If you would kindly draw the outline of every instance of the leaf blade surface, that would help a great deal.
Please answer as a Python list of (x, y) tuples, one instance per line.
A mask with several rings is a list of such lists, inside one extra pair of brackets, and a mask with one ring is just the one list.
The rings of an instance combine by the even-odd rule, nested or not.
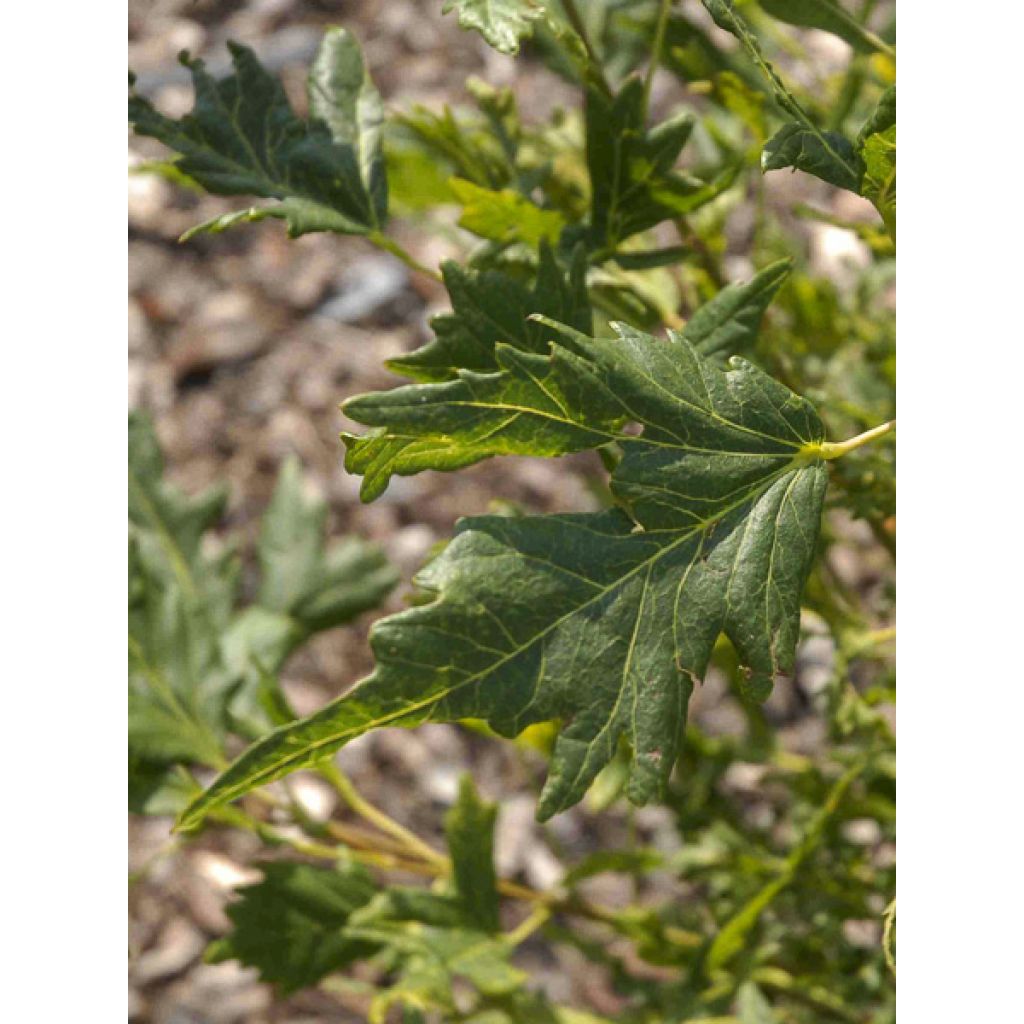
[[(799, 625), (800, 592), (813, 556), (828, 473), (815, 453), (825, 435), (812, 406), (741, 359), (723, 371), (677, 335), (664, 342), (623, 327), (615, 339), (592, 339), (550, 323), (559, 338), (549, 359), (568, 403), (563, 421), (545, 434), (549, 453), (591, 447), (627, 420), (643, 425), (643, 434), (615, 433), (625, 453), (610, 482), (621, 508), (596, 514), (470, 519), (459, 524), (454, 541), (416, 579), (435, 599), (378, 622), (370, 636), (378, 669), (347, 695), (305, 721), (276, 732), (242, 756), (182, 818), (182, 827), (194, 826), (212, 806), (323, 757), (368, 729), (479, 717), (509, 737), (540, 721), (562, 721), (538, 813), (545, 818), (576, 803), (625, 734), (634, 747), (628, 793), (638, 803), (659, 794), (675, 758), (692, 684), (702, 677), (718, 634), (725, 631), (739, 652), (749, 696), (764, 698), (776, 673), (791, 671)], [(490, 375), (490, 384), (528, 389), (522, 357), (536, 370), (538, 356), (516, 352), (519, 365)], [(503, 443), (529, 451), (534, 441), (511, 430)], [(444, 392), (463, 383), (461, 379), (431, 387)]]

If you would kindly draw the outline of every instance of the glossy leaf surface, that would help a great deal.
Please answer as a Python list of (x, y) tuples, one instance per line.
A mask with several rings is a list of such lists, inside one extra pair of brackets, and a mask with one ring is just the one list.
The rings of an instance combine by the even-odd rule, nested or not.
[[(633, 746), (628, 795), (639, 804), (658, 795), (675, 760), (689, 693), (704, 672), (717, 636), (724, 630), (739, 652), (747, 696), (764, 698), (776, 673), (791, 671), (798, 631), (800, 592), (814, 552), (826, 482), (825, 465), (816, 454), (823, 439), (822, 425), (810, 405), (742, 359), (722, 371), (677, 335), (664, 342), (621, 326), (615, 339), (593, 339), (549, 323), (555, 342), (548, 357), (498, 347), (499, 373), (461, 373), (457, 380), (427, 389), (436, 398), (429, 409), (421, 396), (406, 404), (400, 388), (376, 403), (382, 421), (433, 437), (469, 435), (476, 451), (568, 452), (617, 440), (625, 453), (610, 482), (620, 508), (595, 514), (463, 520), (450, 546), (416, 578), (435, 600), (379, 622), (370, 635), (378, 669), (348, 695), (301, 723), (280, 730), (249, 750), (183, 815), (182, 826), (194, 826), (213, 806), (327, 755), (368, 729), (479, 717), (506, 736), (535, 723), (557, 718), (561, 723), (538, 813), (545, 818), (577, 802), (625, 735)], [(631, 422), (643, 427), (640, 435), (623, 430)], [(368, 407), (348, 410), (370, 420)], [(494, 421), (481, 436), (480, 421), (489, 417)]]

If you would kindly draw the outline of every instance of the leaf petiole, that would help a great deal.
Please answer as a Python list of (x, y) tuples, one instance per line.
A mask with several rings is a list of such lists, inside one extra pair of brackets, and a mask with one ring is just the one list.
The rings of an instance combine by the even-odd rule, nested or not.
[(654, 77), (662, 57), (668, 19), (673, 0), (661, 0), (658, 12), (649, 66), (644, 80), (643, 93), (643, 109), (646, 118), (649, 108), (651, 91)]
[(421, 263), (396, 241), (378, 230), (373, 230), (364, 236), (369, 242), (379, 248), (392, 254), (413, 271), (423, 274), (438, 282), (443, 281), (440, 272)]
[(808, 454), (828, 460), (836, 459), (894, 430), (896, 426), (896, 421), (892, 420), (884, 423), (847, 440), (839, 442), (823, 442), (808, 446), (805, 450)]

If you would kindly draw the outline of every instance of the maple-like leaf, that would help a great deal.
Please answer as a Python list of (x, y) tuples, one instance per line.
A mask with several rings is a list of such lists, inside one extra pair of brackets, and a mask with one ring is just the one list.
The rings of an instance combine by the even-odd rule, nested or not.
[(344, 927), (354, 912), (368, 903), (378, 891), (366, 869), (357, 864), (347, 864), (331, 869), (298, 863), (272, 862), (262, 864), (263, 880), (238, 890), (240, 898), (226, 909), (233, 926), (230, 934), (214, 942), (206, 951), (207, 962), (218, 963), (233, 959), (259, 970), (261, 980), (276, 984), (283, 995), (315, 984), (328, 974), (374, 951), (375, 945), (345, 934)]
[[(362, 498), (369, 501), (381, 494), (392, 475), (411, 475), (427, 469), (451, 471), (495, 455), (522, 454), (553, 456), (610, 442), (615, 435), (595, 429), (603, 391), (586, 391), (587, 412), (568, 418), (563, 412), (574, 399), (562, 391), (577, 386), (558, 370), (559, 361), (573, 358), (563, 349), (553, 359), (547, 352), (552, 330), (533, 315), (528, 328), (506, 329), (499, 344), (485, 347), (492, 368), (506, 371), (500, 374), (461, 370), (446, 386), (409, 386), (348, 399), (343, 408), (348, 416), (374, 429), (362, 435), (342, 434), (347, 447), (346, 469), (363, 476)], [(681, 336), (705, 357), (736, 354), (752, 342), (767, 304), (789, 272), (789, 261), (778, 261), (747, 282), (728, 286), (693, 314)], [(477, 309), (502, 309), (502, 294), (494, 280), (480, 280)], [(614, 404), (607, 416), (613, 419), (621, 412)], [(492, 322), (492, 333), (503, 326)]]
[(718, 196), (734, 183), (738, 168), (729, 168), (709, 183), (672, 169), (694, 128), (695, 118), (685, 110), (647, 131), (644, 121), (646, 110), (643, 82), (638, 76), (631, 76), (613, 97), (596, 85), (588, 86), (585, 96), (586, 159), (591, 185), (590, 241), (600, 251), (613, 250), (618, 243), (665, 220), (689, 214)]
[(549, 245), (541, 243), (538, 266), (532, 288), (500, 270), (471, 270), (447, 260), (442, 266), (443, 279), (452, 303), (452, 311), (433, 318), (431, 325), (436, 339), (414, 352), (388, 361), (388, 369), (420, 381), (450, 380), (460, 369), (491, 370), (497, 368), (495, 346), (503, 341), (526, 351), (542, 352), (546, 350), (545, 333), (541, 326), (527, 319), (531, 314), (541, 313), (589, 334), (592, 318), (585, 280), (586, 262), (582, 246), (575, 251), (567, 271), (561, 269)]
[(301, 470), (295, 458), (286, 461), (263, 521), (260, 544), (261, 584), (256, 602), (237, 608), (238, 560), (229, 545), (214, 555), (203, 551), (204, 536), (222, 518), (227, 492), (219, 487), (192, 498), (165, 481), (163, 459), (152, 423), (144, 414), (129, 415), (129, 784), (132, 809), (147, 813), (176, 802), (179, 810), (188, 791), (175, 767), (181, 764), (221, 765), (227, 733), (236, 732), (253, 739), (287, 718), (274, 675), (297, 646), (316, 632), (334, 627), (379, 604), (397, 581), (396, 575), (379, 550), (353, 537), (325, 545), (326, 503), (303, 494)]
[[(826, 483), (822, 424), (810, 404), (739, 357), (723, 370), (677, 334), (664, 341), (619, 325), (617, 337), (594, 339), (549, 322), (550, 352), (546, 356), (498, 345), (498, 372), (463, 372), (452, 382), (400, 389), (375, 398), (376, 421), (389, 431), (472, 447), (477, 458), (501, 452), (558, 454), (616, 442), (624, 453), (609, 482), (620, 507), (601, 513), (510, 518), (491, 516), (463, 520), (447, 548), (415, 580), (435, 599), (378, 622), (371, 635), (377, 670), (347, 695), (304, 721), (276, 732), (246, 752), (182, 817), (183, 827), (195, 825), (212, 807), (318, 759), (372, 728), (479, 717), (508, 737), (539, 721), (559, 720), (561, 726), (537, 814), (545, 818), (576, 803), (625, 735), (633, 746), (627, 795), (640, 804), (658, 796), (675, 762), (690, 692), (703, 676), (719, 633), (728, 635), (739, 654), (747, 697), (765, 698), (775, 674), (791, 672), (799, 627), (800, 593), (814, 553)], [(350, 415), (371, 420), (366, 399), (348, 405)]]
[(327, 31), (309, 75), (308, 86), (311, 119), (304, 123), (293, 112), (281, 83), (266, 72), (251, 49), (236, 43), (228, 43), (235, 74), (216, 82), (205, 70), (203, 61), (181, 58), (192, 74), (196, 102), (191, 113), (176, 121), (158, 112), (148, 100), (134, 93), (129, 97), (129, 118), (138, 134), (154, 137), (181, 155), (175, 167), (211, 193), (222, 195), (250, 195), (278, 201), (274, 205), (233, 212), (193, 228), (190, 234), (201, 230), (222, 231), (236, 223), (274, 217), (284, 219), (292, 236), (318, 230), (365, 235), (381, 228), (387, 214), (387, 189), (381, 141), (383, 110), (380, 97), (367, 76), (358, 44), (348, 31), (336, 27)]

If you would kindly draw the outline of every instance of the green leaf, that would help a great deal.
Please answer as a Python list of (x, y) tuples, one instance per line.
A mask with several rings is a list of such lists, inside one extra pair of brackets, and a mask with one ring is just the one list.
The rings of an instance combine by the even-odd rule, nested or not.
[(717, 25), (737, 38), (769, 84), (776, 103), (796, 121), (785, 125), (767, 143), (762, 155), (762, 171), (793, 167), (815, 175), (832, 184), (858, 192), (863, 166), (855, 147), (841, 134), (820, 130), (766, 58), (756, 37), (736, 13), (732, 0), (701, 0)]
[(560, 268), (550, 247), (542, 243), (535, 281), (531, 289), (502, 271), (477, 271), (465, 269), (450, 260), (441, 267), (444, 281), (454, 309), (431, 320), (436, 339), (410, 355), (391, 360), (386, 364), (393, 371), (418, 380), (431, 381), (450, 379), (461, 369), (492, 370), (498, 366), (494, 348), (500, 341), (525, 351), (540, 352), (545, 350), (544, 328), (527, 319), (532, 313), (539, 313), (568, 324), (584, 332), (591, 331), (591, 311), (585, 282), (586, 262), (582, 247), (575, 251), (567, 273)]
[(790, 123), (782, 127), (766, 144), (762, 154), (761, 166), (764, 172), (788, 168), (800, 169), (829, 183), (854, 192), (859, 192), (863, 164), (852, 143), (837, 132), (824, 132), (795, 123)]
[(482, 188), (470, 182), (455, 178), (450, 183), (451, 189), (463, 209), (458, 225), (484, 238), (503, 243), (521, 242), (535, 248), (543, 241), (554, 243), (567, 223), (559, 211), (543, 209), (512, 189), (492, 190)]
[(376, 890), (366, 870), (352, 863), (332, 870), (298, 863), (279, 862), (262, 864), (263, 881), (239, 890), (240, 900), (226, 909), (234, 928), (228, 936), (212, 943), (207, 952), (207, 960), (215, 964), (234, 959), (259, 970), (261, 980), (277, 984), (283, 995), (313, 985), (337, 969), (366, 956), (374, 948), (371, 943), (345, 935), (344, 927), (352, 913), (369, 902)]
[(884, 132), (896, 126), (896, 86), (892, 85), (882, 94), (876, 107), (871, 116), (861, 129), (858, 135), (858, 144), (862, 146), (871, 135)]
[(544, 8), (534, 0), (445, 0), (442, 10), (443, 15), (455, 10), (461, 27), (478, 31), (491, 46), (500, 52), (507, 54), (518, 54), (521, 40), (532, 35), (534, 22), (545, 14)]
[(891, 238), (895, 241), (896, 217), (896, 88), (894, 84), (884, 93), (872, 115), (862, 128), (858, 138), (860, 154), (864, 164), (864, 173), (860, 190), (865, 197), (871, 200), (879, 211)]
[(737, 116), (747, 128), (758, 143), (763, 145), (767, 137), (765, 106), (766, 97), (763, 91), (754, 88), (735, 73), (729, 70), (720, 72), (715, 81), (717, 93), (723, 105)]
[(434, 164), (450, 172), (445, 175), (446, 181), (452, 173), (481, 187), (495, 189), (510, 184), (515, 178), (515, 168), (508, 153), (487, 123), (457, 115), (446, 105), (441, 113), (437, 114), (421, 106), (415, 106), (409, 111), (396, 114), (396, 123), (404, 129), (413, 144), (424, 149)]
[(162, 761), (148, 761), (138, 756), (136, 751), (130, 751), (128, 762), (128, 813), (151, 816), (177, 816), (202, 788), (177, 768)]
[(831, 787), (822, 805), (811, 820), (799, 842), (791, 850), (778, 874), (764, 885), (726, 921), (715, 937), (708, 952), (706, 966), (709, 973), (723, 967), (743, 949), (750, 933), (779, 894), (794, 882), (803, 864), (819, 846), (826, 828), (838, 809), (850, 786), (864, 770), (869, 760), (868, 756), (860, 756)]
[(864, 143), (861, 152), (865, 168), (861, 189), (862, 194), (871, 201), (879, 211), (891, 238), (895, 239), (896, 223), (896, 127), (894, 125), (884, 131), (870, 135)]
[(716, 196), (734, 180), (734, 175), (712, 185), (671, 170), (694, 129), (694, 118), (687, 112), (680, 113), (647, 132), (644, 125), (645, 107), (643, 81), (635, 75), (627, 80), (614, 98), (595, 85), (588, 86), (585, 96), (586, 160), (591, 183), (591, 241), (597, 249), (614, 249), (622, 240), (673, 217), (693, 211)]
[(617, 265), (624, 270), (646, 270), (658, 268), (682, 262), (691, 250), (685, 246), (672, 246), (661, 249), (638, 251), (622, 251), (614, 253), (612, 258)]
[(375, 225), (380, 226), (386, 218), (388, 205), (386, 173), (382, 145), (384, 110), (382, 100), (366, 69), (359, 45), (355, 38), (345, 29), (333, 27), (327, 30), (310, 71), (307, 84), (310, 118), (326, 125), (335, 144), (353, 150), (359, 170), (359, 180), (370, 199)]
[(186, 496), (163, 479), (164, 463), (152, 422), (144, 413), (129, 413), (128, 480), (128, 519), (135, 528), (140, 554), (148, 570), (168, 581), (174, 580), (186, 594), (195, 595), (204, 584), (211, 582), (210, 563), (200, 555), (200, 545), (203, 535), (222, 518), (227, 500), (226, 487), (214, 487), (195, 497)]
[(772, 16), (788, 24), (826, 31), (842, 39), (858, 52), (863, 53), (879, 52), (892, 53), (892, 47), (862, 25), (835, 0), (758, 0), (761, 7)]
[(755, 983), (747, 981), (740, 986), (737, 995), (737, 1012), (739, 1024), (778, 1024), (778, 1018), (774, 1013), (769, 1003)]
[[(496, 424), (491, 437), (473, 435), (479, 457), (498, 451), (566, 452), (615, 441), (624, 453), (610, 480), (619, 508), (595, 514), (463, 520), (447, 548), (416, 579), (435, 599), (376, 623), (370, 639), (378, 663), (374, 674), (328, 708), (250, 747), (181, 818), (180, 827), (193, 827), (215, 806), (332, 753), (354, 737), (379, 727), (480, 717), (502, 735), (514, 736), (531, 724), (557, 718), (562, 723), (538, 811), (543, 819), (576, 803), (626, 735), (634, 750), (627, 795), (639, 804), (658, 796), (675, 762), (690, 691), (705, 670), (717, 637), (724, 631), (738, 651), (746, 696), (766, 697), (775, 674), (791, 672), (799, 627), (800, 593), (814, 553), (827, 477), (821, 455), (822, 424), (809, 404), (741, 358), (722, 371), (676, 334), (663, 342), (620, 325), (615, 339), (590, 339), (559, 325), (547, 325), (557, 340), (546, 358), (498, 346), (499, 373), (461, 373), (455, 382), (399, 390), (356, 406), (359, 417), (416, 436), (455, 438), (491, 416)], [(625, 428), (640, 423), (642, 435)]]
[(358, 45), (347, 31), (334, 27), (326, 33), (309, 78), (311, 121), (302, 123), (293, 112), (281, 84), (264, 70), (251, 49), (229, 42), (234, 74), (218, 82), (206, 72), (202, 61), (181, 57), (192, 74), (196, 102), (191, 113), (177, 121), (161, 114), (146, 99), (133, 93), (129, 99), (129, 118), (138, 134), (157, 138), (180, 155), (178, 169), (212, 193), (222, 195), (251, 195), (276, 200), (276, 204), (214, 219), (194, 230), (222, 230), (234, 223), (271, 217), (284, 218), (292, 237), (316, 230), (365, 235), (380, 228), (387, 214), (386, 184), (380, 142), (382, 111), (379, 98), (366, 76)]
[(277, 216), (272, 207), (254, 207), (217, 216), (193, 226), (181, 234), (179, 241), (184, 243), (201, 234), (220, 234), (241, 223), (252, 223)]
[(149, 762), (151, 768), (179, 761), (220, 765), (225, 704), (234, 681), (222, 670), (217, 647), (220, 630), (226, 626), (233, 605), (237, 582), (237, 565), (230, 550), (209, 557), (200, 550), (203, 536), (222, 516), (227, 493), (218, 487), (191, 499), (163, 480), (163, 459), (151, 421), (139, 412), (129, 415), (129, 682), (128, 705), (130, 753), (135, 760)]
[(445, 820), (445, 831), (453, 866), (455, 889), (465, 919), (483, 931), (496, 932), (499, 927), (499, 903), (493, 859), (494, 828), (497, 812), (496, 805), (483, 803), (477, 793), (471, 776), (465, 774), (460, 781), (458, 798)]
[(567, 872), (564, 879), (564, 885), (573, 886), (584, 880), (606, 872), (617, 872), (637, 876), (651, 873), (664, 865), (665, 859), (663, 854), (652, 848), (641, 847), (636, 849), (624, 850), (599, 850), (589, 855)]
[[(368, 502), (384, 491), (392, 474), (409, 475), (428, 469), (452, 471), (491, 456), (513, 454), (553, 455), (607, 443), (610, 437), (594, 431), (582, 415), (567, 421), (562, 412), (574, 395), (548, 356), (499, 344), (496, 365), (503, 375), (461, 372), (447, 387), (413, 386), (351, 398), (344, 406), (347, 416), (378, 429), (361, 436), (342, 434), (347, 447), (346, 469), (364, 476), (361, 496)], [(779, 261), (745, 284), (726, 287), (712, 301), (699, 309), (684, 330), (683, 337), (705, 356), (731, 354), (752, 343), (765, 307), (789, 271), (788, 261)], [(534, 321), (541, 330), (531, 348), (545, 350), (551, 331)], [(559, 433), (544, 429), (553, 422), (559, 423)]]
[(236, 610), (238, 562), (229, 546), (214, 555), (202, 552), (204, 535), (223, 515), (226, 495), (222, 488), (191, 499), (163, 480), (163, 460), (151, 422), (139, 413), (129, 419), (129, 742), (131, 762), (144, 767), (136, 780), (137, 806), (157, 806), (146, 794), (161, 787), (154, 780), (161, 769), (176, 764), (224, 765), (223, 748), (229, 731), (251, 738), (264, 734), (269, 726), (291, 718), (273, 674), (310, 634), (339, 624), (378, 604), (396, 583), (396, 574), (377, 549), (351, 537), (324, 550), (325, 506), (303, 498), (298, 461), (286, 461), (264, 522), (259, 554), (263, 576), (257, 604)]
[(763, 269), (748, 282), (726, 286), (709, 302), (699, 308), (687, 323), (682, 333), (683, 338), (692, 344), (702, 356), (738, 354), (750, 348), (759, 331), (764, 311), (790, 272), (792, 265), (790, 260), (780, 260)]
[(160, 581), (141, 570), (135, 581), (143, 585), (129, 609), (129, 665), (128, 720), (130, 753), (142, 759), (160, 763), (198, 763), (216, 766), (223, 763), (221, 748), (225, 725), (225, 710), (234, 682), (219, 662), (217, 625), (205, 600), (188, 598), (180, 588)]
[(499, 904), (493, 862), (493, 836), (496, 808), (481, 802), (468, 775), (461, 780), (458, 799), (446, 818), (445, 828), (453, 869), (453, 891), (441, 892), (399, 887), (386, 889), (352, 916), (346, 934), (380, 945), (385, 966), (399, 975), (397, 982), (378, 996), (369, 1016), (372, 1021), (384, 1021), (388, 1008), (395, 1004), (422, 1009), (433, 1007), (450, 1013), (455, 1009), (451, 999), (456, 977), (468, 981), (482, 994), (489, 997), (510, 995), (520, 990), (526, 977), (508, 963), (513, 947), (499, 935)]
[(259, 548), (261, 579), (258, 601), (263, 608), (288, 615), (309, 632), (327, 629), (348, 621), (381, 603), (397, 582), (397, 574), (377, 548), (355, 538), (349, 538), (326, 549), (324, 539), (327, 508), (324, 502), (303, 496), (301, 468), (297, 459), (291, 456), (282, 467), (274, 494), (263, 518)]

